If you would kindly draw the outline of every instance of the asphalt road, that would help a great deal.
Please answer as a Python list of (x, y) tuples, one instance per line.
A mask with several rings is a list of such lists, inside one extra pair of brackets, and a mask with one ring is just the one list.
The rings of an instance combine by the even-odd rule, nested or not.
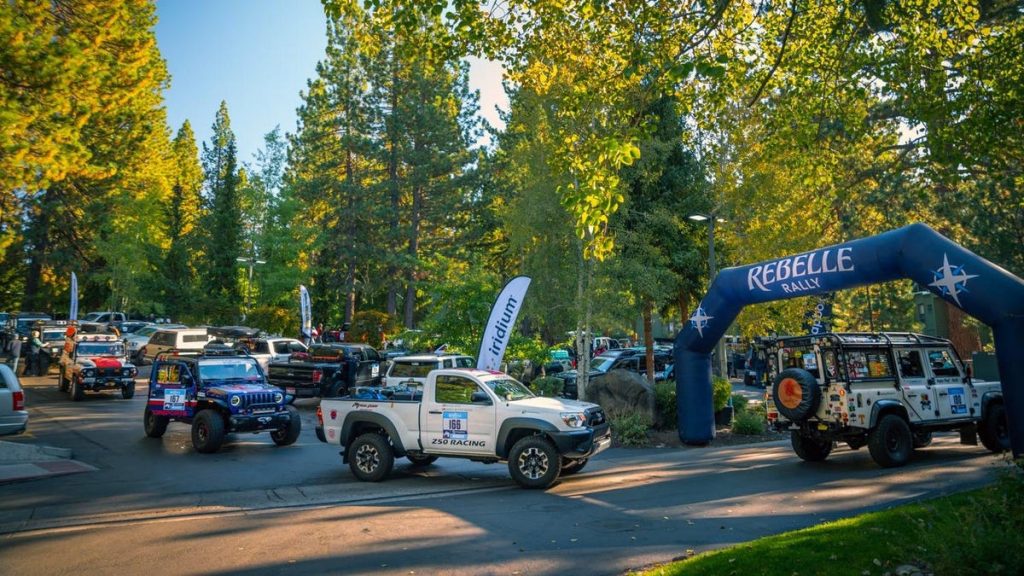
[[(100, 468), (95, 472), (0, 486), (0, 565), (4, 574), (329, 574), (565, 574), (613, 574), (701, 550), (719, 547), (915, 499), (976, 486), (989, 481), (1002, 462), (979, 447), (959, 446), (955, 435), (942, 435), (903, 469), (885, 470), (876, 467), (865, 450), (838, 449), (824, 464), (799, 462), (785, 442), (728, 447), (629, 450), (615, 448), (600, 455), (582, 472), (543, 492), (518, 489), (503, 466), (444, 459), (426, 469), (412, 468), (404, 459), (389, 480), (372, 484), (355, 481), (334, 450), (313, 437), (314, 401), (303, 401), (303, 433), (296, 445), (278, 449), (266, 435), (235, 435), (219, 454), (203, 455), (192, 450), (187, 426), (174, 423), (162, 440), (146, 439), (141, 428), (146, 386), (130, 401), (108, 392), (73, 404), (51, 378), (26, 380), (31, 436), (14, 439), (73, 448), (76, 458)], [(866, 558), (863, 569), (875, 574), (876, 567)]]

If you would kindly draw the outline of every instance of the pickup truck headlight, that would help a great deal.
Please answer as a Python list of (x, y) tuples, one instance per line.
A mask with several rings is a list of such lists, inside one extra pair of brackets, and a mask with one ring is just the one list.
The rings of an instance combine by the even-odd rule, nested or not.
[(130, 368), (123, 368), (122, 371), (122, 376), (127, 377), (132, 376), (132, 369)]
[(283, 403), (284, 399), (284, 395), (280, 392), (275, 394), (275, 404), (279, 404)]
[(84, 369), (82, 372), (83, 377), (87, 378), (91, 378), (95, 376), (95, 370), (93, 369)]
[(240, 406), (242, 400), (240, 396), (236, 395), (234, 395), (230, 397), (230, 402), (231, 406), (236, 407)]
[(566, 425), (572, 428), (582, 428), (586, 423), (586, 415), (582, 412), (568, 412), (559, 414), (561, 418)]

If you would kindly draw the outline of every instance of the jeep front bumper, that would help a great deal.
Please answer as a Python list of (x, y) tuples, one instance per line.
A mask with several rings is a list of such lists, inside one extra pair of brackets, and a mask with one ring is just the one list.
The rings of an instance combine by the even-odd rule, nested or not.
[(228, 422), (231, 432), (255, 432), (267, 430), (280, 430), (288, 427), (291, 416), (287, 411), (282, 412), (248, 415), (234, 415), (230, 416)]
[(81, 385), (85, 389), (92, 390), (115, 389), (119, 389), (135, 384), (134, 377), (125, 377), (119, 376), (117, 377), (86, 377), (80, 378)]

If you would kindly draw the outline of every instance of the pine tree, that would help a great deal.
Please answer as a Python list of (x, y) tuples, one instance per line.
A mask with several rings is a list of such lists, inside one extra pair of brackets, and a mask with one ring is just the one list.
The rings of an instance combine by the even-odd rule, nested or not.
[(189, 303), (196, 291), (195, 264), (192, 260), (192, 256), (198, 248), (196, 240), (196, 226), (200, 218), (201, 200), (200, 195), (203, 184), (203, 173), (199, 161), (198, 150), (190, 123), (186, 120), (180, 128), (172, 146), (174, 175), (170, 199), (166, 207), (169, 247), (164, 262), (164, 291), (167, 314), (174, 318), (178, 318), (189, 310)]
[(236, 320), (242, 303), (238, 283), (239, 274), (236, 260), (240, 254), (241, 230), (242, 226), (239, 193), (239, 175), (235, 137), (232, 131), (226, 102), (222, 101), (212, 126), (212, 134), (210, 144), (203, 143), (202, 161), (205, 178), (204, 197), (205, 212), (203, 228), (205, 239), (204, 245), (205, 273), (205, 313), (212, 321), (231, 322)]

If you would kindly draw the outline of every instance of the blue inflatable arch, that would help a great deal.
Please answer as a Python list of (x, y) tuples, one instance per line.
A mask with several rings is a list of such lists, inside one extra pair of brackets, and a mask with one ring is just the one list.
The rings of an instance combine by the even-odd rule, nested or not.
[(866, 285), (908, 278), (957, 306), (993, 329), (998, 364), (1014, 458), (1024, 454), (1024, 362), (1014, 360), (1024, 351), (1024, 281), (1012, 274), (951, 241), (924, 224), (914, 224), (887, 233), (753, 265), (722, 270), (715, 278), (709, 291), (676, 339), (675, 352), (679, 434), (682, 443), (701, 445), (710, 442), (715, 435), (711, 380), (711, 354), (716, 344), (745, 305), (819, 294)]

